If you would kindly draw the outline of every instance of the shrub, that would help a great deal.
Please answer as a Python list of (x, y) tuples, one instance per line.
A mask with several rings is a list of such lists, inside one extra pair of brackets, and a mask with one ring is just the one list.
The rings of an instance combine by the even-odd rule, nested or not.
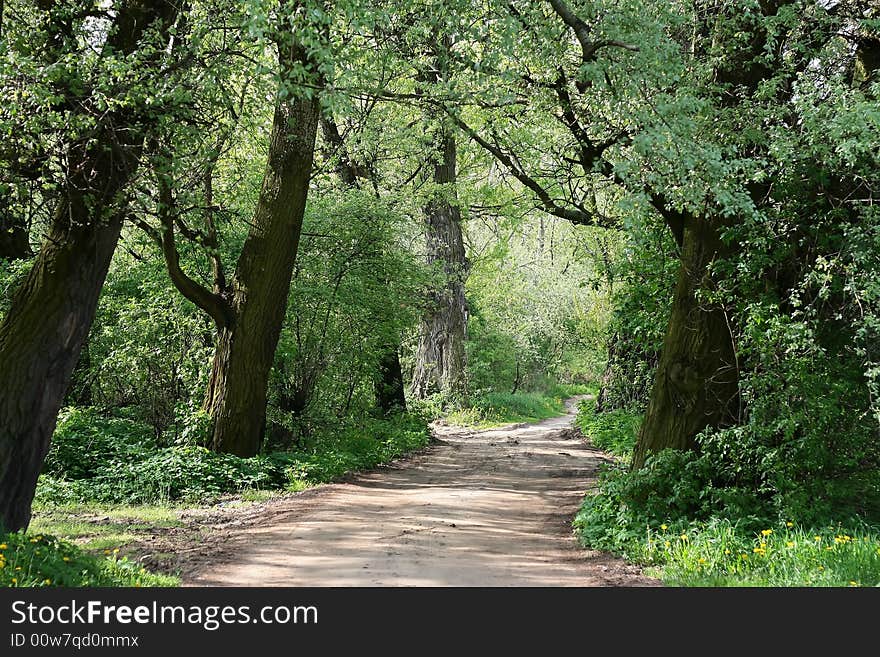
[(625, 409), (620, 409), (602, 413), (596, 413), (596, 401), (587, 399), (579, 403), (575, 424), (594, 446), (622, 458), (629, 459), (634, 449), (642, 419), (641, 414)]
[(116, 417), (106, 417), (94, 408), (71, 408), (61, 410), (50, 450), (43, 466), (43, 473), (68, 480), (88, 479), (95, 476), (102, 466), (113, 460), (136, 460), (156, 446), (151, 428), (135, 421)]

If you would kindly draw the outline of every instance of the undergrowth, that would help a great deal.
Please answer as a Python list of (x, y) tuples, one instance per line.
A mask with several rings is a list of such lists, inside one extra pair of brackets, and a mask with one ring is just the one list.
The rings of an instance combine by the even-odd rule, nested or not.
[(179, 583), (177, 578), (149, 573), (145, 568), (125, 558), (118, 558), (112, 550), (108, 550), (106, 555), (91, 554), (66, 541), (49, 535), (14, 532), (0, 535), (0, 587), (44, 587), (51, 586), (74, 587), (133, 587), (174, 586)]
[[(733, 477), (726, 461), (712, 448), (718, 443), (710, 437), (701, 439), (699, 452), (664, 451), (649, 458), (644, 468), (631, 472), (627, 462), (642, 418), (627, 411), (597, 414), (591, 401), (581, 405), (576, 424), (596, 445), (621, 457), (618, 462), (603, 469), (597, 489), (588, 493), (573, 525), (583, 546), (613, 552), (642, 565), (669, 586), (880, 586), (880, 527), (846, 507), (825, 501), (810, 508), (797, 504), (804, 498), (791, 495), (787, 485), (756, 485), (741, 467)], [(839, 508), (843, 512), (817, 514), (816, 509)]]

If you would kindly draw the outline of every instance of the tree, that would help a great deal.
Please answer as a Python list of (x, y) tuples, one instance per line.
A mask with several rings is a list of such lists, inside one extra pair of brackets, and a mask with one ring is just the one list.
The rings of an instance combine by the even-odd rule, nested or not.
[[(183, 272), (175, 239), (175, 206), (169, 174), (159, 170), (161, 236), (152, 231), (160, 243), (172, 281), (181, 293), (211, 316), (217, 327), (217, 343), (204, 407), (211, 418), (211, 445), (215, 451), (250, 457), (259, 452), (266, 425), (267, 386), (286, 309), (288, 294), (305, 211), (320, 112), (318, 89), (322, 85), (315, 43), (322, 44), (325, 27), (301, 22), (307, 2), (281, 2), (272, 34), (277, 52), (278, 82), (275, 110), (262, 186), (250, 226), (238, 258), (234, 275), (227, 281), (220, 268), (214, 267), (215, 289), (209, 289)], [(310, 47), (303, 38), (313, 38)]]
[[(105, 89), (106, 79), (85, 79), (88, 69), (65, 68), (68, 75), (59, 83), (65, 94), (51, 100), (53, 110), (68, 115), (80, 129), (66, 135), (58, 162), (61, 174), (51, 181), (61, 188), (49, 230), (34, 263), (0, 325), (0, 473), (0, 522), (7, 531), (28, 527), (30, 510), (40, 468), (47, 452), (59, 409), (94, 316), (98, 298), (125, 219), (125, 207), (118, 197), (137, 169), (144, 140), (157, 119), (126, 80)], [(159, 77), (171, 30), (178, 17), (180, 4), (163, 0), (139, 0), (124, 4), (111, 20), (96, 63), (110, 67), (125, 61), (137, 78)], [(83, 21), (82, 8), (73, 3), (40, 2), (37, 15), (51, 52), (69, 59), (83, 56), (76, 31)], [(108, 90), (120, 102), (117, 108), (102, 107)], [(2, 82), (12, 88), (21, 81), (8, 78)], [(30, 53), (20, 53), (22, 60), (27, 60)]]
[[(414, 398), (421, 399), (434, 392), (442, 392), (452, 397), (460, 397), (466, 392), (466, 338), (468, 315), (465, 287), (469, 268), (462, 235), (462, 219), (456, 196), (456, 136), (448, 122), (435, 111), (429, 113), (429, 120), (435, 125), (432, 157), (428, 165), (435, 186), (433, 195), (424, 208), (424, 213), (428, 263), (442, 268), (446, 278), (445, 286), (432, 292), (432, 297), (421, 323), (415, 368), (412, 376), (411, 389)], [(451, 38), (446, 37), (434, 49), (434, 65), (423, 76), (428, 84), (446, 83), (450, 72), (449, 52), (453, 45)]]

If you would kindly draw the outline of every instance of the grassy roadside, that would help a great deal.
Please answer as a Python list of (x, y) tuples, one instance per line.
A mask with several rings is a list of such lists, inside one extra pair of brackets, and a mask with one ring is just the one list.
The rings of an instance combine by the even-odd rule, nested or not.
[(588, 493), (573, 525), (583, 546), (612, 552), (646, 567), (646, 573), (671, 586), (708, 586), (717, 587), (880, 586), (880, 529), (853, 518), (822, 524), (801, 524), (797, 518), (771, 519), (768, 513), (762, 517), (737, 511), (734, 498), (724, 512), (696, 519), (690, 511), (706, 489), (691, 489), (687, 477), (673, 479), (663, 467), (663, 459), (637, 473), (629, 473), (627, 465), (642, 417), (624, 410), (596, 415), (593, 402), (582, 402), (575, 424), (598, 447), (617, 456), (621, 461), (604, 472), (596, 490)]
[[(0, 586), (173, 586), (180, 583), (177, 577), (150, 573), (124, 556), (138, 543), (148, 542), (155, 534), (193, 529), (182, 518), (187, 511), (260, 501), (337, 479), (351, 472), (373, 468), (427, 445), (431, 437), (424, 420), (411, 416), (347, 426), (305, 439), (298, 449), (249, 459), (214, 454), (198, 447), (150, 448), (136, 426), (112, 421), (113, 433), (105, 436), (100, 421), (91, 416), (60, 426), (49, 461), (49, 471), (41, 478), (34, 507), (34, 517), (27, 533), (0, 534)], [(90, 463), (85, 472), (80, 463)]]
[(543, 392), (520, 392), (514, 393), (490, 392), (477, 395), (470, 399), (467, 406), (455, 409), (445, 415), (445, 419), (449, 424), (483, 429), (499, 427), (509, 424), (536, 422), (565, 414), (565, 401), (574, 395), (595, 393), (595, 389), (588, 386), (578, 385), (558, 385), (551, 390)]

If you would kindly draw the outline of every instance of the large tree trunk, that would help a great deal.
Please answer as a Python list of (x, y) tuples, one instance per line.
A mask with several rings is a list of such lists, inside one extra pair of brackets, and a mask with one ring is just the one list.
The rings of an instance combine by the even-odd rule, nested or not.
[[(107, 116), (98, 133), (70, 145), (69, 174), (49, 233), (26, 280), (15, 295), (7, 315), (0, 324), (0, 508), (0, 524), (9, 532), (28, 527), (36, 482), (56, 424), (57, 415), (83, 344), (95, 315), (98, 300), (121, 230), (124, 214), (116, 209), (117, 195), (136, 170), (146, 126), (130, 113)], [(178, 3), (145, 0), (128, 4), (117, 18), (116, 29), (109, 42), (117, 54), (132, 54), (147, 28), (159, 20), (164, 32), (175, 20)]]
[(121, 229), (121, 218), (116, 216), (96, 230), (85, 216), (83, 227), (67, 230), (66, 217), (59, 221), (45, 243), (35, 264), (0, 328), (0, 450), (0, 519), (4, 528), (11, 531), (27, 527), (37, 479), (55, 427), (58, 412), (81, 348), (95, 314), (98, 299)]
[(697, 300), (698, 291), (713, 288), (708, 269), (713, 260), (729, 256), (728, 249), (719, 238), (717, 228), (708, 221), (692, 218), (684, 228), (681, 262), (670, 316), (644, 422), (641, 429), (632, 464), (634, 469), (642, 468), (648, 456), (667, 448), (684, 450), (694, 448), (696, 435), (708, 426), (717, 427), (733, 422), (738, 414), (738, 371), (734, 346), (724, 308)]
[[(246, 457), (256, 455), (260, 448), (266, 421), (266, 399), (269, 376), (285, 314), (293, 269), (301, 231), (312, 165), (320, 108), (319, 99), (314, 95), (310, 98), (295, 92), (278, 102), (275, 113), (266, 169), (259, 199), (250, 230), (242, 249), (232, 285), (231, 321), (220, 328), (205, 406), (212, 419), (212, 445), (214, 450)], [(311, 67), (305, 48), (295, 43), (278, 50), (282, 82), (291, 78), (296, 65)]]
[(456, 142), (453, 134), (442, 128), (440, 135), (441, 160), (434, 168), (434, 183), (448, 187), (441, 189), (425, 209), (428, 264), (440, 263), (446, 276), (445, 285), (435, 292), (431, 306), (421, 321), (420, 336), (411, 388), (414, 397), (420, 399), (434, 392), (444, 392), (456, 397), (464, 394), (466, 386), (465, 370), (466, 364), (465, 346), (468, 312), (465, 294), (465, 284), (469, 270), (462, 235), (460, 211), (455, 201), (453, 187), (456, 181)]

